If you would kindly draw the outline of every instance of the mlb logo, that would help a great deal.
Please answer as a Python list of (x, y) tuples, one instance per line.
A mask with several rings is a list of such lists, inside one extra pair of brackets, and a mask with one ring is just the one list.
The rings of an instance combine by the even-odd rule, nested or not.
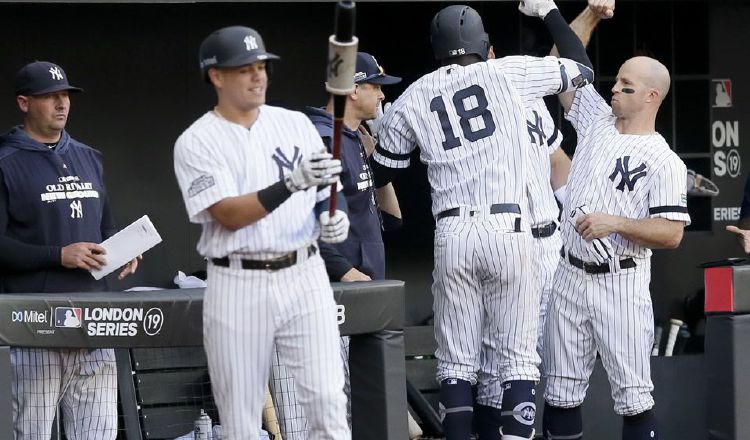
[(70, 328), (81, 328), (81, 322), (82, 310), (81, 308), (61, 307), (57, 307), (55, 310), (55, 327)]
[(732, 107), (732, 85), (730, 79), (712, 79), (713, 90), (712, 95), (713, 95), (712, 104), (712, 108), (725, 108)]

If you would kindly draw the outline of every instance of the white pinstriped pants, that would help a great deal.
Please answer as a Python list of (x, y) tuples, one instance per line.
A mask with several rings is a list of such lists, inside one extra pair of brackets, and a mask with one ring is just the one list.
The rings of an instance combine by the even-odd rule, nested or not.
[(437, 379), (456, 378), (478, 384), (477, 403), (499, 408), (501, 404), (502, 382), (512, 380), (539, 380), (539, 358), (536, 352), (539, 294), (530, 259), (532, 237), (529, 232), (513, 232), (516, 215), (480, 213), (474, 216), (448, 217), (438, 220), (435, 238), (435, 261), (433, 289), (438, 366)]
[(344, 392), (343, 368), (339, 352), (339, 333), (336, 320), (334, 299), (321, 257), (317, 253), (305, 261), (278, 271), (239, 269), (239, 262), (231, 258), (230, 268), (219, 267), (212, 264), (208, 265), (208, 279), (203, 312), (204, 340), (214, 396), (227, 440), (259, 439), (265, 386), (268, 382), (274, 344), (277, 348), (280, 362), (287, 367), (296, 381), (298, 399), (309, 421), (308, 439), (313, 440), (348, 440), (352, 437), (346, 421), (346, 398)]
[(117, 376), (114, 349), (69, 349), (11, 348), (11, 358), (14, 432), (16, 440), (49, 440), (57, 406), (61, 406), (66, 437), (72, 440), (114, 440), (117, 434)]
[(552, 236), (541, 238), (533, 238), (533, 262), (539, 285), (540, 292), (540, 313), (538, 329), (537, 351), (543, 360), (543, 339), (545, 316), (551, 294), (554, 275), (560, 260), (560, 250), (562, 247), (562, 239), (558, 230)]
[(584, 400), (590, 375), (594, 367), (598, 351), (610, 383), (615, 412), (620, 415), (634, 415), (654, 407), (654, 401), (650, 393), (653, 389), (650, 373), (650, 352), (653, 342), (653, 310), (649, 291), (650, 273), (650, 259), (637, 259), (637, 267), (614, 273), (591, 275), (561, 260), (553, 284), (553, 291), (545, 324), (544, 361), (547, 379), (544, 399), (554, 406), (568, 408), (580, 405)]

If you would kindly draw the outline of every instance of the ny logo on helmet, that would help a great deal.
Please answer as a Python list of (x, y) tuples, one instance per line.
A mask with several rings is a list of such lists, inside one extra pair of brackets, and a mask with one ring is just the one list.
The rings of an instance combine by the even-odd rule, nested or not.
[(53, 80), (61, 80), (63, 79), (63, 75), (61, 70), (59, 67), (55, 66), (50, 68), (49, 71)]
[(249, 51), (256, 49), (258, 49), (257, 39), (251, 35), (247, 35), (244, 39), (243, 42), (244, 42), (246, 46), (246, 50)]
[(620, 182), (616, 187), (616, 190), (623, 191), (627, 185), (628, 191), (633, 191), (636, 184), (639, 179), (647, 175), (647, 167), (645, 163), (642, 163), (633, 169), (631, 171), (629, 163), (631, 156), (626, 156), (617, 159), (615, 169), (609, 178), (614, 183), (618, 175), (622, 176)]

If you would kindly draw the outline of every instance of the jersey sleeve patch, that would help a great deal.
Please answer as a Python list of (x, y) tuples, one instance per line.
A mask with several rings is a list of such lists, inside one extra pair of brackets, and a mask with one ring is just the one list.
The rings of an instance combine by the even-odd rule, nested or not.
[(209, 175), (202, 175), (192, 181), (188, 190), (188, 196), (191, 198), (212, 187), (215, 186), (215, 181), (213, 176)]

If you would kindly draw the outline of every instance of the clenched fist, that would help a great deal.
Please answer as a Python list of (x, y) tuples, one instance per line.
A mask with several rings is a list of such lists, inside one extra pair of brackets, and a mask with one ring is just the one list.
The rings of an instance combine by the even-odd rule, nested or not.
[(321, 227), (321, 233), (320, 238), (323, 242), (330, 243), (340, 243), (347, 239), (350, 223), (347, 215), (344, 211), (337, 210), (333, 217), (330, 216), (328, 211), (321, 213), (319, 219)]
[(557, 9), (557, 7), (553, 0), (522, 0), (519, 4), (519, 11), (528, 16), (534, 17), (538, 17), (544, 19), (549, 12), (554, 9)]

